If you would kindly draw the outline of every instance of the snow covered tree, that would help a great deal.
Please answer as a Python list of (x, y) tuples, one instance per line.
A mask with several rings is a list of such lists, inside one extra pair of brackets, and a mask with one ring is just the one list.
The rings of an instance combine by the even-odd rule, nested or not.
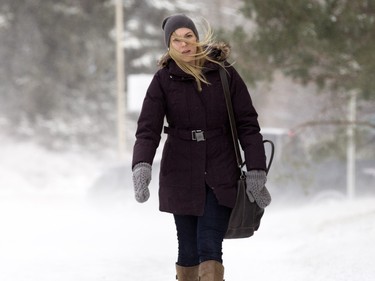
[[(43, 140), (47, 144), (54, 144), (50, 141), (52, 137), (62, 143), (66, 142), (83, 143), (91, 142), (93, 135), (108, 136), (115, 131), (114, 126), (116, 113), (115, 82), (116, 77), (114, 17), (115, 13), (114, 2), (110, 0), (93, 1), (89, 0), (63, 0), (53, 1), (31, 0), (1, 0), (0, 5), (0, 55), (1, 59), (0, 72), (0, 126), (10, 134), (19, 133), (23, 136), (36, 137)], [(177, 11), (182, 12), (189, 8), (199, 9), (197, 5), (187, 4), (182, 1), (151, 1), (141, 0), (137, 1), (123, 0), (125, 33), (124, 38), (126, 74), (155, 72), (156, 61), (165, 50), (160, 24), (164, 16)]]

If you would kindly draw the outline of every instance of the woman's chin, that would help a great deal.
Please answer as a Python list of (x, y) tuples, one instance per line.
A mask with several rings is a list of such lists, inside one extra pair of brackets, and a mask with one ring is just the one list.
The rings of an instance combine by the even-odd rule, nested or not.
[(186, 63), (189, 63), (194, 62), (194, 57), (192, 56), (182, 56), (182, 61)]

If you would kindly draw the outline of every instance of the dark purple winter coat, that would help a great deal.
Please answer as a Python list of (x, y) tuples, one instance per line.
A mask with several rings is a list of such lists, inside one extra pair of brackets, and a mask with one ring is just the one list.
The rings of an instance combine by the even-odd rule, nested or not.
[[(237, 166), (224, 95), (219, 74), (219, 66), (211, 62), (205, 63), (204, 74), (210, 84), (202, 83), (202, 92), (198, 91), (195, 79), (181, 70), (173, 60), (169, 59), (161, 69), (155, 74), (146, 94), (139, 119), (134, 148), (132, 165), (142, 162), (152, 163), (163, 132), (168, 133), (162, 154), (159, 183), (159, 194), (160, 210), (181, 215), (202, 215), (204, 210), (206, 189), (206, 184), (213, 189), (220, 204), (232, 208), (235, 202), (236, 194), (236, 183), (239, 176), (239, 170)], [(262, 137), (257, 119), (257, 113), (253, 106), (247, 87), (233, 66), (227, 66), (228, 79), (240, 143), (244, 153), (247, 170), (256, 169), (266, 169), (266, 161)], [(217, 60), (225, 60), (229, 52), (227, 47), (223, 45), (218, 45), (215, 52)], [(202, 141), (192, 140), (193, 130), (203, 130), (206, 140)], [(200, 138), (199, 133), (193, 137)], [(165, 116), (167, 124), (163, 123)]]

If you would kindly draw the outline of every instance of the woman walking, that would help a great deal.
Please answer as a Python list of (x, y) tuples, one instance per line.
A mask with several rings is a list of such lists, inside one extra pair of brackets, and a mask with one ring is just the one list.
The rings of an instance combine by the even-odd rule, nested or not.
[[(150, 195), (148, 187), (151, 180), (152, 163), (163, 132), (168, 135), (163, 150), (160, 169), (159, 188), (159, 201), (160, 211), (172, 213), (175, 221), (178, 241), (178, 258), (176, 263), (177, 279), (181, 281), (222, 281), (224, 273), (222, 255), (222, 244), (228, 225), (229, 218), (236, 199), (236, 184), (239, 174), (231, 134), (224, 94), (220, 78), (219, 69), (224, 66), (227, 73), (240, 144), (244, 152), (247, 170), (246, 174), (247, 182), (256, 190), (254, 196), (258, 203), (264, 206), (269, 204), (270, 198), (265, 186), (266, 180), (266, 161), (262, 137), (257, 119), (258, 115), (253, 106), (247, 87), (233, 66), (226, 62), (230, 51), (227, 45), (213, 42), (212, 34), (209, 28), (203, 40), (199, 40), (199, 34), (193, 21), (185, 15), (178, 14), (165, 18), (162, 24), (167, 52), (159, 62), (160, 68), (155, 74), (146, 94), (138, 122), (132, 162), (134, 189), (137, 202), (146, 202)], [(168, 124), (163, 129), (165, 119)]]

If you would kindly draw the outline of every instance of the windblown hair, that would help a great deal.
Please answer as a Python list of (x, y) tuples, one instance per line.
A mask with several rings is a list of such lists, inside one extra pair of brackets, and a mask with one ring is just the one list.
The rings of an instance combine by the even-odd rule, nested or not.
[(159, 62), (158, 65), (164, 67), (169, 59), (173, 59), (176, 63), (184, 72), (193, 76), (196, 80), (199, 91), (203, 90), (202, 89), (202, 83), (210, 84), (209, 83), (203, 73), (203, 66), (207, 60), (217, 64), (221, 64), (211, 56), (210, 56), (212, 49), (210, 46), (214, 45), (214, 39), (213, 32), (208, 22), (204, 20), (205, 24), (205, 34), (204, 39), (195, 43), (192, 43), (184, 38), (179, 37), (178, 39), (187, 43), (196, 45), (197, 51), (194, 58), (195, 62), (194, 64), (184, 62), (180, 53), (173, 48), (168, 48), (168, 50), (162, 57)]

